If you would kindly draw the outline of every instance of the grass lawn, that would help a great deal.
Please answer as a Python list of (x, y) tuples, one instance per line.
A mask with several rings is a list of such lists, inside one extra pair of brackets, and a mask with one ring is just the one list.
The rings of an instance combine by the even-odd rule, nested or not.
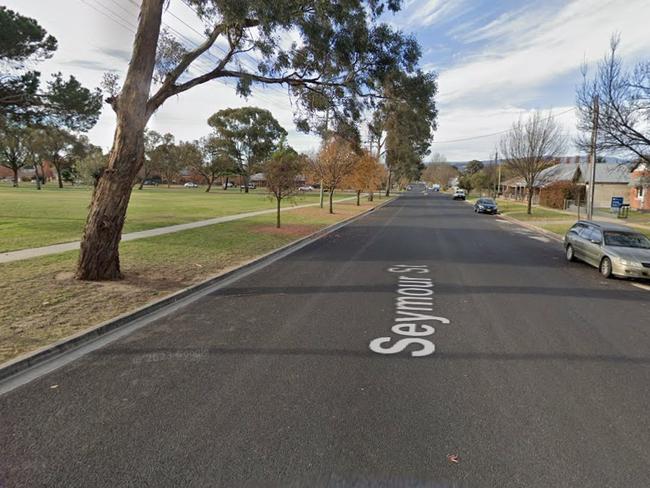
[[(26, 182), (19, 188), (12, 188), (7, 184), (0, 184), (0, 252), (74, 241), (80, 239), (87, 214), (87, 209), (91, 196), (91, 190), (87, 187), (67, 187), (60, 189), (53, 184), (48, 184), (40, 192)], [(125, 225), (125, 233), (245, 212), (274, 208), (275, 202), (260, 190), (253, 190), (248, 194), (240, 193), (238, 189), (223, 190), (214, 188), (209, 194), (200, 189), (190, 189), (179, 187), (146, 187), (141, 191), (133, 190)], [(297, 196), (290, 202), (296, 205), (318, 202), (318, 191)], [(334, 197), (350, 196), (340, 193)]]
[[(43, 346), (215, 275), (317, 230), (367, 209), (386, 200), (375, 198), (374, 204), (363, 200), (360, 208), (352, 201), (335, 205), (335, 215), (329, 215), (326, 209), (311, 207), (283, 214), (283, 228), (275, 229), (275, 215), (271, 214), (162, 236), (127, 242), (121, 246), (122, 268), (126, 276), (124, 280), (115, 282), (79, 282), (72, 278), (78, 251), (0, 265), (0, 362)], [(215, 194), (215, 201), (223, 196)]]

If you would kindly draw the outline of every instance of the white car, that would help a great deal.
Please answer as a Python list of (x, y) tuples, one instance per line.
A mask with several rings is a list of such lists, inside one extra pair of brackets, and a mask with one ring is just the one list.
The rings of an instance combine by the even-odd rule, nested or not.
[(198, 188), (198, 185), (196, 183), (192, 182), (188, 182), (184, 184), (185, 189), (186, 188)]
[(314, 191), (314, 187), (310, 185), (305, 185), (300, 187), (297, 189), (301, 192), (307, 192)]
[(457, 189), (454, 193), (453, 196), (453, 200), (464, 200), (466, 199), (466, 195), (465, 190), (461, 189)]

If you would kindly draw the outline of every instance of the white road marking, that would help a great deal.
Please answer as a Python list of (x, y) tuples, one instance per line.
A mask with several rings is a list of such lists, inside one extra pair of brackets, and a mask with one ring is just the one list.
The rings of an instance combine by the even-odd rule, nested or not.
[(423, 322), (450, 324), (449, 319), (429, 314), (433, 312), (433, 280), (429, 277), (422, 277), (431, 273), (426, 265), (405, 265), (401, 264), (389, 267), (388, 272), (399, 274), (397, 292), (395, 325), (390, 329), (394, 334), (399, 335), (397, 339), (389, 336), (375, 338), (369, 344), (369, 349), (378, 354), (394, 354), (404, 351), (410, 344), (416, 344), (421, 347), (410, 352), (411, 357), (420, 357), (430, 355), (435, 352), (435, 344), (430, 340), (425, 338), (435, 333), (435, 328), (431, 325)]
[(650, 286), (638, 283), (632, 283), (631, 282), (632, 286), (648, 291), (650, 291)]
[(497, 218), (496, 221), (501, 223), (512, 224), (510, 225), (514, 224), (510, 221), (503, 219)]

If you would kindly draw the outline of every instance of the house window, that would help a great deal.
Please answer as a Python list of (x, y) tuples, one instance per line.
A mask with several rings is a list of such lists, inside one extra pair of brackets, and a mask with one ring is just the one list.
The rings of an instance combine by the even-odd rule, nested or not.
[(638, 187), (637, 190), (637, 199), (641, 199), (640, 200), (644, 198), (644, 192), (645, 188), (643, 187)]

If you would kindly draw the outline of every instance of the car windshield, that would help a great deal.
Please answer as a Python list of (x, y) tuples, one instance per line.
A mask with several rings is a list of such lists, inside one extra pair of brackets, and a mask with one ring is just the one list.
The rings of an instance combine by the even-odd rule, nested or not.
[(493, 199), (489, 199), (489, 198), (487, 199), (483, 199), (478, 202), (482, 204), (494, 205), (495, 203)]
[(640, 248), (645, 249), (650, 249), (650, 239), (640, 233), (624, 232), (614, 232), (610, 231), (604, 233), (605, 244), (609, 246), (620, 247)]

